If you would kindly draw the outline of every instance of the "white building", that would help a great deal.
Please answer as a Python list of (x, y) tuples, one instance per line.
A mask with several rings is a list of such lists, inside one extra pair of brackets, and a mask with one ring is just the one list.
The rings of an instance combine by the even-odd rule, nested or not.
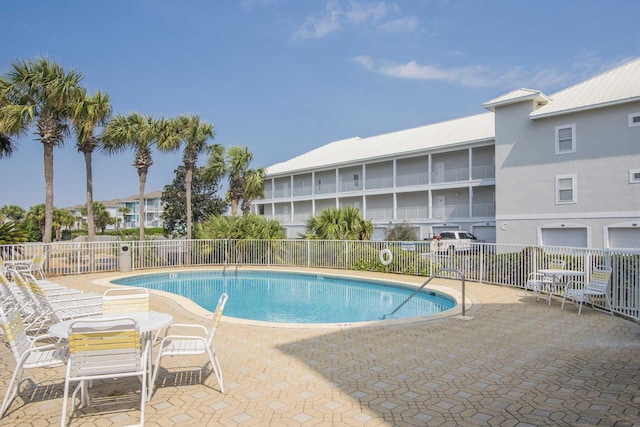
[[(106, 230), (138, 228), (140, 219), (139, 198), (138, 194), (122, 199), (117, 199), (106, 201), (100, 201), (105, 207), (111, 218), (115, 218), (116, 224), (107, 226)], [(162, 195), (162, 191), (154, 191), (144, 194), (145, 212), (145, 228), (159, 227), (163, 226), (161, 215), (164, 210), (163, 206), (161, 202)], [(81, 223), (86, 224), (86, 216), (81, 215), (81, 211), (84, 205), (77, 205), (66, 208), (68, 210), (79, 219), (78, 229)]]
[(587, 247), (640, 247), (640, 58), (549, 96), (537, 90), (519, 89), (484, 103), (488, 113), (366, 138), (356, 137), (333, 142), (292, 159), (269, 167), (265, 180), (265, 199), (253, 202), (257, 213), (279, 220), (286, 228), (288, 237), (297, 237), (304, 229), (306, 218), (329, 207), (355, 206), (375, 225), (374, 239), (383, 239), (385, 230), (392, 225), (407, 222), (414, 226), (420, 238), (427, 238), (445, 229), (465, 229), (490, 242), (559, 245)]

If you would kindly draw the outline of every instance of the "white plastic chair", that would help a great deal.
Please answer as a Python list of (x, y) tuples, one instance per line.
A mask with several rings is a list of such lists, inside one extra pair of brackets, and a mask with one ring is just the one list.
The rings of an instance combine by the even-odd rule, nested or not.
[(141, 345), (141, 338), (137, 322), (133, 319), (124, 317), (107, 320), (93, 320), (87, 319), (74, 321), (70, 326), (68, 339), (69, 353), (65, 379), (61, 427), (66, 425), (67, 403), (71, 382), (79, 382), (72, 394), (72, 402), (81, 391), (81, 405), (90, 405), (90, 400), (88, 392), (88, 382), (100, 379), (113, 379), (127, 377), (139, 377), (141, 382), (140, 415), (140, 425), (144, 425), (148, 364), (148, 357), (150, 349), (150, 341), (144, 341)]
[(612, 268), (607, 266), (595, 266), (592, 271), (589, 282), (582, 287), (575, 282), (570, 282), (565, 292), (561, 309), (563, 309), (567, 298), (571, 299), (575, 303), (579, 303), (578, 315), (580, 315), (583, 303), (587, 302), (591, 303), (592, 308), (594, 308), (593, 301), (593, 297), (604, 297), (611, 315), (614, 315), (609, 293), (609, 283), (612, 272)]
[(125, 287), (121, 288), (115, 288), (106, 290), (103, 295), (103, 314), (118, 314), (136, 312), (142, 312), (149, 311), (149, 293), (146, 288), (132, 287)]
[(39, 345), (40, 340), (51, 338), (47, 335), (42, 335), (33, 340), (26, 335), (26, 331), (17, 307), (2, 306), (0, 310), (0, 323), (9, 346), (16, 362), (16, 366), (6, 391), (0, 410), (0, 418), (4, 415), (19, 391), (23, 373), (25, 369), (52, 367), (64, 365), (67, 355), (67, 350), (64, 342), (58, 342), (54, 344)]
[[(220, 388), (220, 392), (224, 393), (222, 370), (213, 345), (213, 339), (220, 322), (224, 308), (228, 298), (228, 294), (224, 293), (219, 297), (213, 316), (211, 328), (207, 329), (205, 326), (194, 324), (173, 324), (167, 328), (166, 335), (161, 341), (156, 358), (154, 370), (149, 389), (149, 400), (153, 394), (154, 388), (162, 358), (166, 356), (178, 356), (178, 357), (207, 354), (209, 363), (211, 363), (213, 372)], [(171, 332), (176, 329), (190, 331), (189, 333), (179, 334)]]
[(524, 293), (525, 297), (528, 290), (534, 291), (532, 292), (538, 295), (536, 301), (539, 301), (541, 293), (545, 288), (544, 275), (540, 273), (529, 273), (528, 278), (525, 284), (524, 289)]

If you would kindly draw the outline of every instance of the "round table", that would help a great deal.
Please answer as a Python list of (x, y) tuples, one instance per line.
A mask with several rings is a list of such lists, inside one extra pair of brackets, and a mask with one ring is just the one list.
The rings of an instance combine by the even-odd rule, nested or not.
[(51, 326), (48, 331), (49, 334), (59, 338), (68, 338), (69, 326), (75, 322), (87, 320), (91, 321), (110, 320), (120, 318), (129, 318), (135, 320), (138, 324), (140, 333), (145, 334), (162, 328), (170, 325), (173, 320), (173, 316), (169, 314), (152, 311), (146, 312), (137, 312), (89, 316), (70, 319), (57, 323)]

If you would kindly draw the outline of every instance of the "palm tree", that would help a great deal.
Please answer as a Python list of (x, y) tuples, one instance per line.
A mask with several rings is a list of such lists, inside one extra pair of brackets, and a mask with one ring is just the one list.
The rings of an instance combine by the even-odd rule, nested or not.
[(152, 148), (154, 144), (162, 151), (166, 149), (164, 144), (157, 144), (158, 140), (167, 136), (165, 129), (166, 123), (138, 113), (131, 113), (127, 116), (117, 115), (107, 123), (101, 138), (106, 152), (112, 154), (131, 148), (135, 149), (135, 157), (133, 165), (137, 170), (139, 178), (139, 240), (144, 240), (145, 211), (144, 206), (144, 195), (146, 179), (149, 167), (153, 164), (152, 155)]
[(200, 122), (199, 116), (180, 116), (172, 121), (174, 132), (178, 139), (172, 139), (170, 135), (165, 138), (166, 148), (177, 147), (182, 142), (184, 142), (183, 157), (183, 162), (185, 166), (186, 218), (187, 223), (186, 228), (186, 239), (191, 239), (192, 235), (192, 190), (193, 172), (199, 156), (208, 149), (207, 140), (214, 138), (214, 132), (213, 125), (205, 122)]
[(8, 219), (16, 222), (17, 223), (23, 220), (26, 214), (25, 210), (21, 207), (16, 205), (6, 205), (0, 208), (0, 212)]
[(259, 168), (254, 170), (248, 170), (245, 176), (245, 182), (242, 200), (242, 209), (243, 214), (248, 214), (250, 210), (251, 202), (259, 197), (264, 197), (264, 177), (266, 172), (266, 168)]
[(308, 219), (306, 226), (306, 238), (328, 240), (369, 240), (373, 231), (373, 226), (371, 221), (363, 220), (358, 209), (354, 207), (346, 207), (344, 208), (331, 208), (323, 210), (319, 214)]
[(15, 145), (13, 141), (7, 135), (0, 133), (0, 158), (5, 157), (10, 157), (15, 149)]
[(54, 208), (53, 223), (53, 227), (55, 230), (55, 240), (60, 242), (61, 238), (61, 232), (63, 227), (71, 228), (75, 222), (75, 218), (71, 212), (65, 209)]
[(30, 61), (17, 60), (11, 64), (11, 69), (4, 77), (0, 77), (0, 135), (3, 135), (3, 153), (7, 153), (7, 137), (24, 135), (30, 126), (35, 123), (37, 139), (43, 144), (44, 158), (45, 194), (45, 220), (43, 242), (50, 243), (52, 239), (53, 203), (53, 149), (62, 145), (68, 132), (68, 120), (71, 115), (71, 107), (78, 95), (82, 75), (74, 71), (66, 72), (60, 65), (43, 58)]
[(206, 167), (207, 173), (219, 176), (228, 175), (229, 187), (226, 196), (226, 200), (231, 204), (231, 214), (236, 216), (239, 206), (245, 214), (249, 209), (251, 201), (258, 197), (263, 197), (263, 184), (265, 172), (265, 168), (249, 169), (249, 165), (253, 158), (252, 154), (247, 147), (232, 146), (225, 152), (221, 146), (213, 146), (209, 153)]
[(77, 149), (84, 155), (86, 175), (86, 202), (88, 237), (88, 242), (95, 241), (95, 230), (93, 206), (92, 165), (92, 154), (99, 147), (100, 141), (94, 134), (96, 127), (104, 125), (111, 114), (111, 106), (109, 100), (109, 95), (98, 91), (92, 97), (84, 93), (75, 106), (72, 121), (75, 131), (77, 139)]
[(36, 204), (38, 205), (31, 206), (28, 211), (26, 215), (26, 219), (37, 225), (41, 232), (44, 236), (44, 230), (46, 222), (45, 219), (46, 214), (45, 213), (45, 204)]
[[(122, 216), (121, 221), (122, 219), (123, 228), (126, 221), (126, 216), (129, 212), (130, 214), (130, 209), (128, 207), (124, 207), (124, 206), (117, 209), (117, 212), (121, 214)], [(120, 218), (118, 218), (118, 228), (119, 226), (119, 222)]]

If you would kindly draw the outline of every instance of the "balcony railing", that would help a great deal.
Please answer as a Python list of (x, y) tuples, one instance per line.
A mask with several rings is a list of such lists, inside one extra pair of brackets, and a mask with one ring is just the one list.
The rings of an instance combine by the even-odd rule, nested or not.
[(391, 176), (375, 178), (366, 178), (366, 190), (371, 190), (389, 188), (393, 188), (393, 179)]
[(336, 192), (336, 188), (335, 183), (331, 183), (327, 184), (324, 184), (316, 185), (315, 190), (315, 194), (329, 194), (334, 193)]
[(382, 208), (380, 209), (367, 209), (365, 214), (366, 220), (379, 221), (389, 221), (393, 220), (393, 209), (389, 208)]
[(274, 198), (286, 198), (291, 196), (291, 192), (290, 189), (276, 189), (274, 192)]
[(396, 180), (396, 186), (399, 187), (421, 185), (428, 185), (428, 173), (423, 172), (421, 173), (405, 174), (401, 174), (397, 175)]
[(495, 165), (485, 165), (483, 166), (474, 166), (472, 169), (472, 179), (491, 179), (495, 178)]
[(429, 217), (428, 207), (423, 206), (421, 207), (398, 207), (396, 210), (396, 218), (399, 220), (405, 220), (428, 219)]
[(432, 207), (432, 217), (440, 219), (455, 218), (469, 218), (469, 205), (446, 205), (442, 207)]
[(458, 181), (465, 181), (469, 180), (469, 168), (456, 168), (454, 169), (446, 169), (442, 172), (432, 171), (431, 176), (431, 182), (434, 183), (455, 182)]

